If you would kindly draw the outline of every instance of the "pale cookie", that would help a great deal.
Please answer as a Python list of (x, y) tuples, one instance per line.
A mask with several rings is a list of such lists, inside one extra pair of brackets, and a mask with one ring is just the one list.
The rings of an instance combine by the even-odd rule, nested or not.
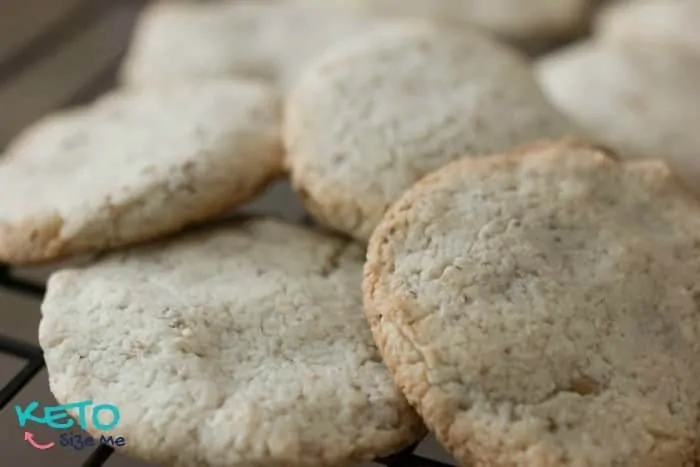
[(315, 7), (274, 2), (242, 0), (198, 4), (174, 3), (155, 4), (147, 8), (137, 25), (130, 49), (121, 71), (121, 79), (124, 84), (134, 86), (159, 85), (166, 82), (195, 80), (208, 77), (233, 76), (245, 76), (263, 79), (285, 86), (296, 77), (298, 70), (310, 59), (334, 42), (354, 35), (375, 25), (379, 20)]
[(648, 42), (657, 43), (664, 43), (688, 49), (700, 54), (700, 2), (696, 0), (635, 0), (625, 2), (615, 3), (604, 9), (597, 19), (596, 31), (603, 39), (627, 42), (636, 47), (644, 47)]
[(148, 239), (177, 230), (190, 223), (211, 217), (247, 201), (281, 172), (281, 152), (278, 99), (268, 88), (252, 83), (231, 81), (210, 82), (187, 86), (145, 91), (116, 91), (90, 106), (49, 116), (27, 129), (10, 145), (0, 163), (0, 262), (23, 263), (46, 261), (74, 254), (97, 251)]
[(505, 40), (529, 47), (559, 41), (577, 34), (584, 29), (591, 12), (591, 0), (405, 0), (295, 0), (302, 3), (328, 6), (374, 16), (390, 18), (415, 18), (432, 20), (459, 26), (477, 26), (492, 33)]
[[(422, 423), (395, 386), (378, 353), (362, 310), (361, 280), (364, 250), (342, 239), (276, 220), (258, 218), (216, 226), (164, 243), (112, 255), (89, 267), (59, 272), (50, 278), (38, 337), (45, 354), (53, 394), (63, 403), (89, 399), (118, 406), (121, 421), (107, 434), (126, 437), (126, 454), (175, 467), (322, 466), (334, 467), (394, 452), (424, 435)], [(94, 425), (87, 431), (101, 435)]]
[(648, 43), (642, 48), (615, 43), (599, 42), (584, 42), (570, 47), (543, 59), (537, 66), (540, 81), (544, 90), (556, 105), (584, 128), (593, 137), (616, 150), (624, 158), (665, 158), (691, 188), (700, 191), (700, 133), (695, 126), (700, 120), (700, 56), (670, 46)]
[(452, 30), (421, 23), (407, 23), (385, 27), (335, 46), (306, 69), (286, 102), (284, 128), (286, 160), (294, 184), (312, 215), (321, 223), (365, 241), (380, 220), (387, 206), (424, 174), (462, 156), (474, 156), (507, 149), (521, 143), (542, 138), (558, 137), (575, 131), (564, 116), (546, 101), (526, 59), (516, 52), (470, 29)]
[(696, 465), (700, 392), (700, 203), (680, 186), (661, 161), (649, 161), (623, 164), (583, 145), (543, 143), (491, 158), (467, 159), (449, 165), (425, 178), (395, 204), (371, 239), (364, 279), (365, 308), (377, 344), (397, 384), (443, 443), (462, 463), (493, 467), (684, 467)]

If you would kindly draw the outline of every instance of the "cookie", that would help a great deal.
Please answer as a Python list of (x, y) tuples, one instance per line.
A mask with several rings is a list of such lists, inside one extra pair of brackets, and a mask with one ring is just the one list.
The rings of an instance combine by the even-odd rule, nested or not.
[(423, 175), (456, 158), (486, 154), (536, 139), (559, 137), (577, 130), (545, 99), (527, 61), (523, 56), (471, 29), (455, 30), (416, 21), (385, 26), (332, 47), (305, 70), (286, 100), (283, 132), (287, 164), (294, 185), (311, 213), (321, 223), (364, 242), (369, 237), (388, 205)]
[(700, 53), (700, 4), (695, 0), (635, 0), (626, 2), (614, 3), (604, 9), (596, 21), (596, 33), (607, 40), (627, 42), (638, 47), (644, 47), (647, 42), (667, 44), (685, 48), (696, 53)]
[(460, 26), (475, 26), (490, 32), (502, 39), (527, 48), (542, 46), (565, 39), (578, 34), (584, 29), (591, 11), (591, 0), (538, 0), (532, 1), (510, 0), (296, 0), (301, 3), (335, 7), (356, 13), (388, 18), (414, 18), (430, 20)]
[(537, 65), (537, 71), (542, 87), (552, 102), (579, 124), (594, 138), (619, 152), (622, 158), (665, 158), (691, 188), (700, 190), (700, 159), (698, 155), (700, 136), (693, 122), (700, 121), (700, 57), (671, 46), (648, 43), (642, 48), (630, 45), (600, 41), (590, 41), (571, 46), (544, 58)]
[[(378, 353), (362, 311), (361, 281), (364, 250), (342, 239), (273, 219), (253, 218), (203, 229), (170, 241), (112, 255), (84, 269), (62, 271), (50, 277), (39, 334), (49, 373), (51, 390), (60, 403), (86, 399), (117, 406), (121, 418), (109, 435), (126, 437), (126, 454), (171, 466), (227, 467), (246, 466), (336, 466), (391, 453), (423, 436), (423, 424), (394, 385)], [(87, 431), (101, 435), (93, 424)]]
[(48, 116), (27, 129), (12, 142), (0, 162), (0, 262), (25, 263), (48, 261), (71, 255), (107, 249), (149, 239), (178, 230), (187, 224), (208, 218), (241, 204), (256, 194), (281, 173), (280, 110), (276, 94), (266, 87), (255, 83), (231, 81), (212, 81), (181, 87), (166, 87), (144, 91), (116, 91), (89, 106)]
[(120, 81), (126, 86), (157, 86), (163, 83), (188, 81), (211, 77), (244, 76), (267, 81), (282, 86), (295, 79), (298, 71), (306, 62), (334, 42), (370, 28), (379, 21), (367, 17), (289, 3), (244, 0), (195, 4), (177, 3), (160, 3), (147, 7), (137, 25), (128, 54), (120, 72)]
[(492, 157), (458, 161), (431, 174), (405, 194), (388, 214), (371, 239), (363, 283), (366, 312), (376, 341), (394, 379), (437, 437), (462, 463), (498, 467), (529, 466), (591, 466), (684, 467), (697, 462), (700, 373), (700, 318), (698, 307), (700, 276), (700, 203), (684, 189), (661, 161), (620, 163), (586, 146), (561, 143), (541, 143)]

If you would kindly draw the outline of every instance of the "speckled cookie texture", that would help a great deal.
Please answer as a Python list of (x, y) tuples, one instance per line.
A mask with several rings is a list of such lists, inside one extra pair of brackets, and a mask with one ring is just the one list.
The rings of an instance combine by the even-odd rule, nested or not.
[(379, 356), (362, 311), (361, 279), (364, 250), (344, 240), (271, 219), (254, 218), (205, 229), (169, 242), (115, 254), (85, 269), (61, 271), (50, 278), (39, 332), (47, 363), (52, 393), (62, 402), (89, 399), (117, 405), (122, 415), (116, 431), (127, 435), (127, 454), (177, 467), (296, 466), (339, 466), (355, 460), (388, 454), (423, 436), (425, 428), (395, 386)]
[(301, 3), (322, 5), (373, 16), (391, 18), (417, 18), (451, 24), (455, 26), (475, 26), (494, 34), (504, 40), (529, 47), (535, 45), (541, 45), (562, 40), (577, 34), (583, 29), (591, 12), (592, 6), (591, 0), (532, 0), (528, 1), (516, 0), (295, 0)]
[(627, 42), (638, 47), (644, 47), (647, 42), (667, 44), (685, 48), (696, 53), (700, 53), (700, 3), (696, 0), (634, 0), (614, 3), (603, 9), (602, 13), (596, 19), (596, 32), (607, 40), (613, 40)]
[(74, 254), (102, 250), (148, 239), (180, 229), (186, 224), (208, 218), (234, 207), (249, 199), (281, 172), (280, 107), (276, 94), (264, 86), (254, 83), (234, 81), (210, 81), (185, 87), (165, 87), (143, 91), (115, 91), (90, 106), (47, 116), (26, 130), (11, 143), (0, 163), (0, 262), (27, 263), (46, 261)]
[(286, 151), (286, 161), (293, 183), (312, 215), (321, 223), (363, 241), (368, 238), (389, 204), (423, 175), (458, 157), (481, 155), (508, 149), (514, 145), (542, 138), (554, 138), (578, 132), (570, 122), (545, 99), (526, 59), (516, 52), (470, 29), (453, 30), (419, 21), (390, 25), (334, 46), (307, 68), (286, 100), (283, 134)]
[(700, 191), (700, 135), (694, 123), (700, 121), (700, 56), (683, 49), (659, 43), (648, 42), (644, 47), (601, 41), (589, 41), (571, 46), (544, 58), (536, 66), (542, 87), (552, 102), (581, 126), (592, 137), (618, 151), (623, 158), (665, 158), (691, 188)]
[(455, 162), (423, 179), (394, 205), (371, 239), (364, 279), (365, 309), (381, 353), (399, 386), (440, 440), (465, 464), (495, 467), (684, 467), (696, 465), (700, 392), (699, 332), (700, 262), (700, 203), (681, 186), (661, 161), (619, 163), (602, 153), (577, 144), (539, 143), (509, 154)]
[(157, 86), (163, 83), (190, 81), (208, 77), (241, 76), (263, 79), (280, 86), (285, 87), (296, 78), (299, 69), (310, 59), (334, 42), (371, 28), (380, 21), (368, 17), (286, 2), (242, 0), (189, 4), (180, 2), (155, 4), (147, 8), (138, 23), (129, 52), (120, 73), (122, 83), (131, 86)]

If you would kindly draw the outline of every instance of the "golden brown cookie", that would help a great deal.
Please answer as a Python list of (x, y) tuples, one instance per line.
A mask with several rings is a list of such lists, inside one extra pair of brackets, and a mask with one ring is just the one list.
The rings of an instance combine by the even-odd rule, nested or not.
[(408, 23), (389, 25), (331, 47), (304, 71), (286, 101), (284, 127), (286, 161), (293, 183), (311, 213), (319, 222), (362, 241), (367, 241), (388, 206), (423, 175), (459, 157), (483, 155), (542, 138), (558, 138), (578, 130), (545, 99), (528, 62), (522, 55), (472, 29), (450, 29), (426, 23)]
[(371, 239), (364, 279), (365, 308), (376, 341), (395, 380), (441, 442), (465, 465), (570, 467), (575, 466), (684, 467), (697, 463), (700, 386), (700, 202), (683, 189), (661, 161), (621, 163), (594, 149), (571, 143), (541, 143), (489, 158), (463, 159), (434, 172), (411, 189), (393, 206)]

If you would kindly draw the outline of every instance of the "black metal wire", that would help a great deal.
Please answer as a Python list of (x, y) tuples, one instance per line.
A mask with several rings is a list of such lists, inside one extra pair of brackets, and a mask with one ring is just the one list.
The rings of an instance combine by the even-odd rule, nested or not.
[(39, 298), (43, 297), (45, 290), (45, 286), (14, 277), (10, 269), (6, 266), (0, 265), (0, 284), (6, 288), (28, 295)]
[(452, 467), (446, 464), (414, 454), (414, 452), (420, 443), (416, 443), (392, 455), (375, 460), (375, 462), (383, 465), (387, 467)]
[[(0, 391), (0, 409), (4, 408), (34, 377), (44, 366), (44, 362), (42, 358), (30, 360), (21, 371), (10, 380)], [(0, 348), (2, 345), (4, 338), (0, 336)]]
[(100, 467), (104, 466), (104, 465), (114, 452), (114, 449), (106, 445), (102, 444), (96, 448), (86, 460), (82, 463), (81, 467)]
[(385, 463), (382, 461), (375, 461), (389, 467), (455, 467), (451, 465), (443, 463), (442, 462), (427, 458), (411, 453), (407, 453), (395, 458), (391, 464)]
[(380, 463), (388, 467), (402, 467), (403, 465), (401, 462), (405, 456), (410, 456), (414, 452), (417, 447), (419, 443), (415, 443), (411, 445), (396, 453), (389, 456), (380, 458), (375, 461), (378, 463)]
[[(0, 353), (8, 354), (29, 361), (37, 361), (42, 359), (42, 351), (38, 346), (14, 339), (0, 334)], [(1, 279), (0, 280), (0, 285), (4, 285)]]
[[(64, 42), (88, 27), (94, 21), (119, 5), (133, 5), (142, 6), (148, 0), (123, 0), (117, 3), (110, 0), (87, 0), (70, 11), (67, 15), (9, 58), (0, 64), (0, 85), (40, 59), (49, 55)], [(0, 411), (6, 409), (11, 402), (32, 380), (45, 366), (41, 347), (0, 334), (0, 354), (5, 354), (25, 360), (26, 364), (7, 384), (0, 389)], [(67, 99), (62, 106), (70, 106), (89, 101), (113, 85), (119, 60), (109, 63), (105, 70), (97, 75), (76, 94)], [(42, 300), (46, 286), (15, 277), (9, 266), (0, 264), (0, 288)], [(377, 463), (390, 467), (453, 467), (447, 464), (421, 457), (413, 453), (417, 445), (413, 445), (393, 455), (377, 460)], [(103, 467), (114, 452), (114, 448), (104, 445), (99, 445), (80, 466), (85, 467)]]

